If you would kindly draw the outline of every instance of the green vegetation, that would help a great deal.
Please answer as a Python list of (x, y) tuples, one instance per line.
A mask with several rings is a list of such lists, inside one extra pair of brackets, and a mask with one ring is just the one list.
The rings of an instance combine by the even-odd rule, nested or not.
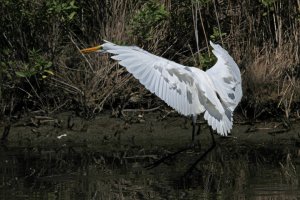
[(40, 55), (39, 51), (37, 51), (33, 49), (32, 51), (29, 51), (28, 59), (28, 63), (23, 66), (21, 70), (22, 71), (17, 71), (15, 72), (18, 77), (26, 77), (28, 78), (32, 76), (41, 76), (42, 78), (46, 78), (47, 76), (46, 74), (54, 75), (52, 71), (50, 70), (49, 70), (52, 66), (52, 62), (45, 60), (45, 58)]
[(157, 29), (164, 28), (161, 26), (162, 22), (167, 20), (169, 16), (169, 12), (165, 9), (165, 6), (158, 1), (153, 1), (153, 0), (145, 3), (141, 10), (138, 11), (133, 17), (130, 24), (132, 31), (132, 35), (135, 35), (140, 41), (145, 40), (149, 40), (153, 39), (153, 36)]
[(270, 116), (299, 117), (300, 87), (300, 54), (299, 50), (300, 32), (300, 6), (298, 1), (291, 1), (287, 3), (283, 0), (227, 1), (195, 0), (172, 1), (166, 0), (95, 1), (59, 0), (40, 1), (34, 0), (1, 0), (0, 5), (0, 116), (13, 115), (30, 110), (41, 110), (48, 112), (71, 109), (85, 116), (91, 116), (107, 108), (118, 114), (125, 108), (152, 108), (163, 104), (160, 100), (146, 90), (123, 69), (105, 56), (93, 55), (83, 56), (77, 49), (100, 43), (103, 38), (120, 44), (137, 45), (157, 54), (189, 66), (196, 66), (207, 70), (216, 60), (209, 51), (208, 40), (220, 43), (231, 53), (241, 68), (243, 79), (244, 98), (237, 111), (247, 118), (253, 118)]

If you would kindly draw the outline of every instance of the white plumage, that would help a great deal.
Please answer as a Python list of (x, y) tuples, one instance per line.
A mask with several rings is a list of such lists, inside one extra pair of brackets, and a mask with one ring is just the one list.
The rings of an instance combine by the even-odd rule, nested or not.
[[(221, 135), (226, 136), (232, 128), (233, 122), (233, 112), (240, 101), (242, 96), (241, 79), (240, 71), (236, 63), (226, 50), (219, 45), (209, 42), (213, 48), (213, 52), (218, 60), (216, 64), (205, 72), (197, 68), (184, 66), (166, 59), (152, 54), (140, 48), (132, 46), (120, 46), (106, 41), (103, 45), (93, 48), (93, 51), (98, 51), (101, 47), (100, 51), (114, 54), (111, 58), (117, 61), (123, 66), (150, 91), (155, 94), (163, 100), (170, 106), (180, 113), (186, 116), (192, 116), (196, 117), (199, 114), (204, 112), (204, 117), (207, 121), (209, 125)], [(81, 52), (90, 52), (88, 48)]]

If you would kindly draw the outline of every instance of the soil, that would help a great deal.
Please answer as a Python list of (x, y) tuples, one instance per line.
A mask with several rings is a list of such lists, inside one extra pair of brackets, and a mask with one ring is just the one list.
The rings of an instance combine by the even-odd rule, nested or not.
[[(172, 114), (167, 116), (162, 116), (160, 112), (146, 113), (130, 113), (124, 118), (118, 118), (112, 117), (109, 113), (101, 114), (93, 119), (87, 120), (76, 116), (70, 111), (51, 116), (37, 115), (39, 114), (25, 116), (21, 119), (11, 125), (10, 131), (7, 140), (4, 144), (11, 146), (26, 146), (46, 148), (49, 147), (62, 147), (66, 146), (79, 147), (84, 147), (92, 151), (99, 151), (106, 153), (121, 151), (131, 148), (144, 149), (142, 150), (152, 152), (156, 149), (165, 149), (169, 151), (184, 147), (191, 144), (191, 137), (192, 127), (190, 119), (176, 114)], [(278, 144), (287, 145), (294, 145), (300, 143), (300, 121), (296, 119), (289, 125), (283, 122), (270, 121), (262, 122), (239, 122), (235, 123), (229, 137), (222, 137), (215, 134), (216, 142), (232, 145), (240, 145), (244, 144), (258, 146)], [(199, 125), (201, 126), (200, 135), (196, 137), (196, 141), (205, 145), (211, 142), (211, 138), (208, 126), (205, 122), (200, 120)], [(0, 130), (3, 130), (3, 125)]]
[[(96, 196), (100, 199), (138, 199), (196, 199), (206, 194), (218, 195), (227, 199), (231, 199), (232, 195), (238, 196), (242, 194), (246, 196), (249, 188), (250, 194), (254, 194), (252, 189), (244, 186), (252, 177), (263, 173), (266, 165), (273, 178), (279, 178), (298, 188), (297, 167), (300, 163), (300, 139), (299, 134), (300, 122), (296, 119), (290, 124), (275, 121), (261, 122), (236, 122), (229, 137), (222, 137), (214, 134), (218, 146), (197, 166), (198, 170), (194, 170), (193, 175), (184, 181), (180, 179), (193, 162), (210, 146), (211, 140), (210, 132), (204, 120), (199, 120), (201, 130), (194, 143), (194, 147), (170, 160), (150, 170), (146, 170), (144, 167), (156, 161), (157, 159), (191, 145), (191, 120), (173, 113), (166, 116), (158, 112), (144, 113), (130, 112), (123, 118), (115, 118), (108, 113), (99, 115), (90, 121), (76, 116), (71, 111), (50, 116), (37, 114), (25, 116), (12, 124), (6, 141), (2, 141), (0, 156), (4, 162), (0, 166), (3, 172), (7, 171), (13, 171), (10, 176), (3, 173), (3, 193), (6, 199), (15, 199), (13, 195), (15, 190), (30, 194), (34, 194), (30, 191), (24, 191), (23, 183), (32, 188), (37, 187), (37, 191), (42, 194), (58, 195), (57, 190), (45, 191), (44, 187), (51, 185), (55, 186), (59, 183), (64, 188), (68, 188), (70, 196), (79, 193), (87, 195), (86, 199)], [(262, 177), (260, 182), (271, 179)], [(4, 130), (4, 125), (1, 125), (0, 130)], [(11, 183), (16, 186), (12, 190)], [(63, 188), (61, 192), (66, 192)]]

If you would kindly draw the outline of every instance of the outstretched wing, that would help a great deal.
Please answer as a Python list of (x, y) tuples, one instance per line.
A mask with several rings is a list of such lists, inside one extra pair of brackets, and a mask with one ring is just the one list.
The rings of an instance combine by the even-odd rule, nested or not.
[(219, 45), (210, 42), (210, 44), (213, 48), (213, 51), (212, 51), (218, 60), (216, 64), (212, 67), (206, 71), (212, 80), (214, 85), (215, 85), (216, 91), (222, 100), (223, 103), (232, 111), (233, 111), (240, 101), (242, 97), (241, 78), (240, 70), (237, 65), (233, 59), (228, 53), (228, 52)]
[(197, 89), (194, 81), (193, 74), (189, 68), (171, 61), (154, 55), (140, 48), (132, 46), (119, 46), (107, 41), (102, 46), (103, 51), (113, 54), (112, 59), (116, 60), (123, 66), (150, 91), (155, 94), (180, 113), (187, 116), (190, 115), (196, 115), (205, 111), (204, 107), (199, 102)]
[(240, 71), (236, 64), (226, 51), (221, 46), (210, 43), (214, 49), (213, 52), (218, 58), (218, 62), (210, 69), (205, 72), (197, 68), (189, 68), (171, 61), (154, 55), (140, 48), (131, 46), (119, 46), (107, 41), (102, 46), (102, 51), (114, 54), (111, 58), (116, 60), (123, 66), (149, 90), (155, 94), (180, 113), (187, 116), (191, 114), (195, 116), (205, 111), (204, 117), (212, 128), (222, 135), (226, 135), (232, 129), (232, 112), (239, 102), (242, 95)]
[[(205, 105), (206, 110), (204, 114), (204, 118), (208, 121), (208, 124), (212, 126), (212, 128), (222, 135), (227, 135), (230, 131), (232, 127), (233, 121), (233, 112), (236, 107), (240, 101), (242, 96), (241, 79), (240, 71), (237, 65), (233, 59), (228, 53), (228, 52), (219, 45), (209, 42), (213, 48), (213, 52), (218, 60), (216, 64), (205, 72), (208, 78), (211, 82), (206, 87), (212, 87), (213, 93), (209, 93), (205, 96), (210, 96), (212, 100), (210, 104)], [(215, 100), (217, 96), (218, 100)]]
[(205, 110), (204, 117), (212, 128), (212, 129), (217, 131), (220, 135), (225, 135), (226, 137), (227, 133), (229, 133), (232, 128), (232, 111), (228, 109), (228, 108), (222, 101), (216, 91), (213, 81), (207, 73), (199, 70), (200, 69), (195, 68), (191, 68), (194, 73), (196, 75), (195, 79), (197, 80), (198, 95), (200, 103), (204, 106)]

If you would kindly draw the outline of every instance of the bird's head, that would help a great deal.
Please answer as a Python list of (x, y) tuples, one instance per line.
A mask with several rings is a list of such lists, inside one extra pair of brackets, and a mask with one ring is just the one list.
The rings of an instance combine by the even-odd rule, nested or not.
[(102, 50), (102, 46), (100, 45), (97, 46), (88, 48), (86, 48), (79, 51), (84, 54), (94, 52), (98, 52)]

